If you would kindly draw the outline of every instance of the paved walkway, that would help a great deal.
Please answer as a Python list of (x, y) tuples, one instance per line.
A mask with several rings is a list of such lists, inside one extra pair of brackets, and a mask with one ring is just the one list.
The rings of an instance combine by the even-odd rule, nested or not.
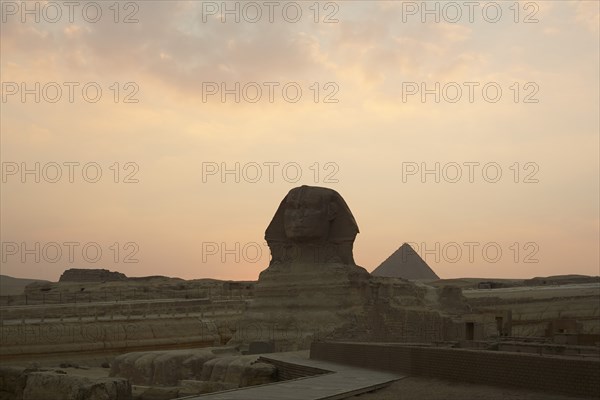
[(391, 373), (369, 370), (317, 360), (308, 359), (308, 351), (302, 352), (274, 353), (261, 356), (270, 359), (332, 371), (332, 373), (325, 374), (265, 385), (255, 386), (217, 393), (191, 396), (182, 398), (188, 400), (295, 400), (342, 399), (379, 388), (384, 387), (394, 381), (404, 378), (405, 376)]

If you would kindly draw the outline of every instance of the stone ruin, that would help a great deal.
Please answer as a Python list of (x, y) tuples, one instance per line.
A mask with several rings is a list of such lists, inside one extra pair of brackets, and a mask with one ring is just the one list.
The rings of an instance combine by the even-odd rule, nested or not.
[(94, 282), (117, 281), (123, 281), (127, 280), (127, 276), (123, 273), (110, 271), (105, 269), (86, 269), (70, 268), (72, 269), (65, 270), (59, 279), (59, 282)]

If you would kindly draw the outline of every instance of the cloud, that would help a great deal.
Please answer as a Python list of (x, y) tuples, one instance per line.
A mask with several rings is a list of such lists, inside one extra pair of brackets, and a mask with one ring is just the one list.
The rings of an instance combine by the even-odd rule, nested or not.
[(582, 0), (574, 2), (569, 2), (575, 9), (575, 20), (585, 26), (590, 32), (594, 33), (598, 33), (600, 29), (600, 4), (595, 1), (585, 1)]
[[(312, 163), (336, 162), (340, 167), (338, 186), (365, 228), (359, 249), (377, 249), (380, 237), (392, 249), (399, 234), (436, 239), (437, 231), (456, 236), (456, 221), (463, 223), (467, 238), (499, 235), (486, 227), (506, 226), (501, 237), (510, 238), (518, 228), (527, 230), (524, 240), (534, 240), (545, 231), (570, 231), (565, 246), (597, 235), (597, 187), (589, 184), (597, 167), (597, 39), (585, 27), (597, 20), (597, 10), (587, 4), (540, 3), (539, 24), (513, 24), (510, 12), (504, 24), (464, 24), (402, 22), (400, 2), (339, 2), (338, 24), (313, 23), (309, 8), (313, 2), (302, 3), (309, 18), (300, 23), (222, 23), (215, 17), (204, 23), (199, 1), (155, 2), (139, 2), (138, 24), (115, 24), (110, 13), (99, 23), (26, 24), (10, 22), (2, 25), (2, 81), (101, 80), (108, 96), (111, 82), (135, 81), (140, 85), (139, 104), (115, 104), (111, 98), (97, 104), (23, 104), (17, 101), (2, 105), (2, 152), (15, 159), (102, 161), (110, 181), (112, 162), (134, 161), (140, 165), (140, 185), (64, 185), (12, 186), (2, 211), (11, 217), (5, 231), (24, 236), (48, 229), (48, 241), (78, 237), (142, 241), (145, 253), (143, 269), (189, 277), (216, 274), (217, 268), (199, 264), (198, 240), (240, 240), (240, 235), (259, 239), (281, 196), (295, 184), (327, 184), (313, 180)], [(200, 90), (203, 81), (269, 81), (338, 82), (340, 103), (314, 103), (307, 89), (307, 103), (202, 104)], [(508, 183), (472, 189), (466, 185), (401, 185), (401, 161), (441, 160), (466, 161), (503, 160)], [(498, 80), (503, 86), (506, 101), (496, 104), (478, 103), (422, 104), (418, 95), (409, 103), (401, 103), (402, 81), (462, 82)], [(211, 185), (201, 185), (201, 163), (207, 161), (302, 162), (304, 179), (297, 183), (282, 181), (253, 184), (212, 181)], [(544, 180), (534, 187), (512, 183), (510, 164), (529, 160), (540, 162)], [(534, 81), (540, 84), (539, 104), (514, 104), (510, 84)], [(598, 243), (583, 248), (577, 259), (591, 271)], [(372, 266), (386, 255), (374, 250), (356, 256)], [(394, 219), (409, 220), (400, 233), (382, 222)], [(562, 272), (569, 268), (551, 260), (539, 270)], [(547, 218), (557, 209), (565, 210), (560, 219)], [(575, 192), (578, 207), (569, 209)], [(255, 278), (259, 265), (245, 278)]]

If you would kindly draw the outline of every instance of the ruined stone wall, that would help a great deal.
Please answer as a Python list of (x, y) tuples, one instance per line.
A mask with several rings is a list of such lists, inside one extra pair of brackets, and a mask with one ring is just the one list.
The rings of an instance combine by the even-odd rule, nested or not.
[(421, 310), (388, 308), (390, 309), (381, 309), (372, 314), (371, 328), (373, 333), (372, 339), (378, 341), (414, 343), (429, 343), (439, 341), (457, 340), (462, 339), (459, 325), (453, 322), (449, 317), (440, 315), (438, 312)]
[(170, 299), (172, 300), (156, 301), (98, 303), (94, 302), (86, 303), (51, 305), (29, 307), (0, 307), (0, 321), (3, 326), (6, 321), (37, 320), (41, 322), (58, 318), (61, 322), (68, 319), (87, 320), (111, 320), (115, 318), (148, 318), (182, 314), (186, 315), (192, 313), (201, 317), (229, 313), (241, 313), (246, 307), (245, 301), (240, 300), (212, 301), (205, 299), (194, 299), (188, 300)]
[(204, 347), (208, 346), (219, 345), (221, 341), (218, 329), (215, 325), (195, 318), (178, 318), (174, 319), (131, 320), (127, 321), (61, 322), (35, 323), (12, 325), (7, 325), (0, 327), (0, 356), (13, 359), (43, 355), (71, 353), (90, 353), (108, 351), (118, 352), (133, 351), (139, 348), (190, 346)]
[(528, 354), (491, 351), (484, 351), (389, 344), (337, 342), (314, 342), (311, 347), (311, 358), (369, 368), (430, 377), (506, 387), (520, 387), (537, 390), (597, 398), (600, 394), (600, 360), (570, 357), (551, 357)]
[(591, 335), (600, 335), (600, 305), (598, 301), (598, 288), (580, 287), (562, 289), (558, 287), (552, 290), (545, 290), (549, 293), (532, 290), (523, 294), (516, 294), (512, 295), (508, 292), (499, 292), (495, 294), (493, 290), (487, 292), (487, 297), (485, 291), (463, 291), (473, 309), (483, 312), (511, 311), (512, 315), (511, 335), (516, 336), (535, 336), (539, 337), (546, 336), (549, 325), (558, 320), (567, 319), (576, 321), (579, 325), (576, 333)]
[(2, 310), (0, 321), (0, 357), (30, 358), (36, 355), (76, 352), (80, 353), (97, 352), (103, 350), (120, 352), (155, 346), (170, 347), (195, 346), (200, 347), (224, 344), (233, 334), (245, 306), (243, 302), (215, 302), (208, 304), (194, 300), (184, 302), (175, 300), (166, 302), (146, 303), (84, 304), (66, 307), (55, 306), (26, 308), (28, 314), (19, 316), (19, 309), (11, 310)]

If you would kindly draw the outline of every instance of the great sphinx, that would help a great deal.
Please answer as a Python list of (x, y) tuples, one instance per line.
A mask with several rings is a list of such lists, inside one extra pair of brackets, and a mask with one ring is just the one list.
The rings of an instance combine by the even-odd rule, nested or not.
[[(353, 256), (353, 243), (359, 231), (358, 226), (347, 204), (337, 191), (328, 188), (308, 186), (300, 186), (290, 190), (280, 203), (264, 235), (271, 252), (271, 260), (268, 267), (261, 272), (254, 293), (253, 299), (239, 322), (240, 326), (230, 344), (248, 343), (253, 340), (273, 342), (278, 350), (294, 350), (309, 347), (311, 341), (345, 326), (358, 315), (365, 315), (370, 291), (370, 274), (363, 268), (356, 265)], [(261, 334), (251, 340), (243, 335), (250, 327)]]

